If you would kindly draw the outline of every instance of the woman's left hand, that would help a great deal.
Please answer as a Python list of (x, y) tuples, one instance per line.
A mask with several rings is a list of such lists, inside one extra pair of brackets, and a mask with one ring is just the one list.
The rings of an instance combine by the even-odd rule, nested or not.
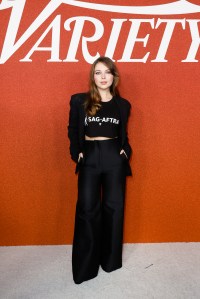
[(125, 154), (126, 158), (128, 159), (126, 152), (122, 149), (120, 152), (120, 156), (121, 154)]

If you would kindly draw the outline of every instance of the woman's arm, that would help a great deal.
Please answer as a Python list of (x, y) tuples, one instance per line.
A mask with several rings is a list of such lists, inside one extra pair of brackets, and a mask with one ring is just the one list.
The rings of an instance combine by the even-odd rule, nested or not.
[(130, 146), (128, 137), (127, 128), (128, 119), (130, 115), (131, 106), (130, 102), (127, 101), (127, 106), (128, 104), (125, 117), (125, 140), (123, 146), (123, 148), (120, 153), (125, 155), (128, 160), (129, 160), (132, 152), (131, 146)]
[(74, 95), (71, 97), (70, 104), (69, 120), (68, 129), (68, 136), (70, 140), (70, 152), (72, 160), (76, 162), (77, 163), (78, 161), (80, 149), (79, 148), (79, 118), (78, 103), (77, 99)]

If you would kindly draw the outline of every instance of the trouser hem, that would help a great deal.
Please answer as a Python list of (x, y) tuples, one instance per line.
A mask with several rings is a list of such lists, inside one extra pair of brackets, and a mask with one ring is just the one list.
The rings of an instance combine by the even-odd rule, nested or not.
[(114, 268), (110, 269), (103, 268), (105, 267), (101, 265), (101, 267), (105, 272), (109, 273), (117, 270), (123, 267), (121, 266), (123, 265), (120, 265)]
[(97, 274), (86, 279), (81, 280), (77, 280), (73, 279), (75, 284), (80, 284), (86, 281), (88, 281), (95, 278), (96, 276), (97, 278), (98, 272)]

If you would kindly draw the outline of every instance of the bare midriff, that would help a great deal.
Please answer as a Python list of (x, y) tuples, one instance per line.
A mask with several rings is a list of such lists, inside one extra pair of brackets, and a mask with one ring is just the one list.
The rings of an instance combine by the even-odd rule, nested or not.
[(117, 138), (117, 136), (113, 138), (112, 136), (112, 138), (101, 136), (94, 137), (90, 137), (86, 135), (85, 136), (85, 140), (104, 140)]

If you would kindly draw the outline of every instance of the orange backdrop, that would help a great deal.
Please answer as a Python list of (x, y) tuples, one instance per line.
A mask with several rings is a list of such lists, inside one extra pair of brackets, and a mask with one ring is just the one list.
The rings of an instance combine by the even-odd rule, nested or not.
[[(200, 49), (195, 56), (196, 62), (182, 62), (186, 59), (191, 43), (191, 35), (188, 21), (183, 29), (180, 24), (176, 24), (165, 56), (166, 62), (152, 62), (156, 57), (166, 26), (163, 22), (157, 29), (151, 27), (149, 23), (142, 23), (137, 37), (143, 38), (149, 33), (147, 45), (137, 41), (131, 55), (132, 58), (142, 58), (147, 52), (151, 52), (146, 62), (120, 62), (128, 36), (131, 24), (130, 19), (154, 19), (155, 25), (158, 19), (179, 19), (194, 20), (200, 18), (200, 13), (176, 15), (138, 15), (99, 11), (61, 4), (21, 46), (4, 62), (0, 64), (0, 85), (1, 89), (0, 114), (1, 125), (0, 154), (1, 213), (0, 238), (1, 245), (68, 244), (72, 243), (75, 209), (77, 194), (77, 177), (74, 173), (75, 165), (70, 159), (67, 131), (70, 94), (87, 91), (90, 64), (84, 58), (81, 41), (78, 45), (76, 57), (77, 62), (63, 61), (67, 55), (75, 24), (71, 22), (71, 32), (64, 28), (65, 21), (71, 17), (80, 16), (92, 17), (100, 21), (104, 27), (103, 36), (98, 40), (87, 44), (89, 53), (94, 56), (97, 52), (104, 56), (113, 24), (112, 19), (127, 19), (123, 24), (113, 56), (121, 74), (120, 93), (132, 103), (132, 109), (128, 127), (130, 142), (133, 148), (133, 154), (131, 162), (134, 177), (128, 177), (125, 215), (124, 236), (124, 243), (143, 242), (167, 242), (200, 241), (200, 169), (200, 103), (199, 99), (200, 89), (200, 74), (199, 69)], [(59, 54), (60, 62), (47, 61), (51, 56), (50, 50), (43, 51), (39, 49), (32, 54), (29, 62), (21, 61), (28, 53), (51, 23), (59, 15), (61, 16)], [(15, 42), (19, 39), (50, 1), (46, 0), (36, 1), (27, 0), (24, 9)], [(0, 54), (1, 56), (12, 8), (4, 8), (0, 7)], [(143, 0), (132, 1), (88, 1), (86, 2), (116, 5), (135, 5), (144, 6), (170, 3), (170, 1)], [(52, 47), (52, 30), (50, 30), (38, 47)], [(82, 36), (93, 36), (95, 27), (87, 21), (84, 26)], [(196, 4), (200, 1), (191, 1)]]

